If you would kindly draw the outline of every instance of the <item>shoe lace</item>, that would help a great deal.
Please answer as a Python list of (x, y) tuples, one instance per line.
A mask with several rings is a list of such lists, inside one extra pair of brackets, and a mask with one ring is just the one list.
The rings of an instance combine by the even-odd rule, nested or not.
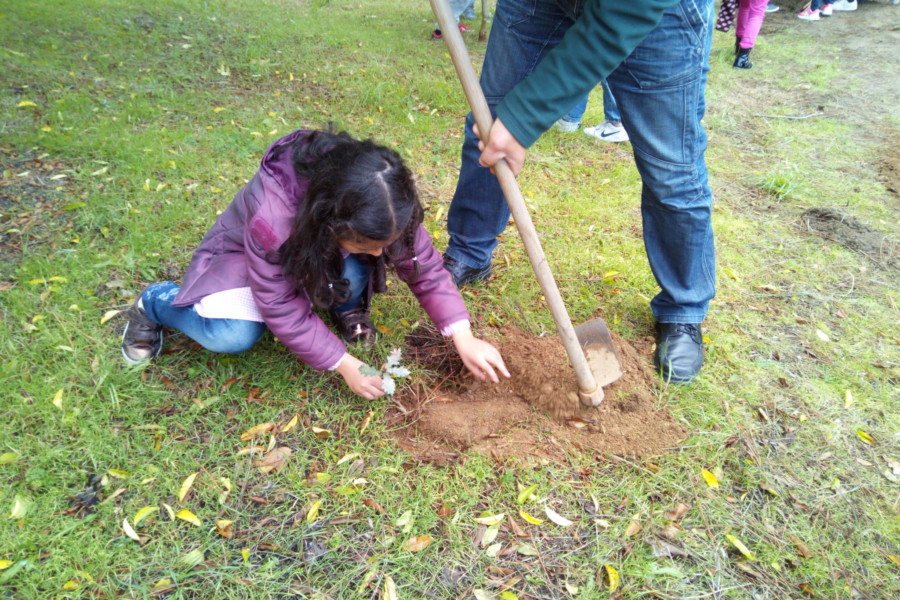
[(699, 328), (696, 324), (686, 323), (676, 323), (673, 329), (673, 333), (686, 334), (690, 336), (694, 342), (699, 343), (703, 340)]

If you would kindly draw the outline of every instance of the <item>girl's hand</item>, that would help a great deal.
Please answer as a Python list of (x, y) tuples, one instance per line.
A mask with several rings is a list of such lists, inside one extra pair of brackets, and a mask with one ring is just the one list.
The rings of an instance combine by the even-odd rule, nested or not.
[(498, 350), (489, 343), (474, 337), (470, 330), (466, 329), (452, 335), (455, 346), (465, 365), (476, 378), (483, 381), (488, 377), (493, 383), (498, 383), (499, 379), (495, 369), (507, 378), (511, 377)]
[(384, 395), (381, 378), (377, 376), (371, 376), (363, 375), (360, 371), (360, 367), (366, 364), (348, 353), (345, 353), (336, 371), (342, 375), (349, 388), (356, 394), (367, 399), (372, 400)]

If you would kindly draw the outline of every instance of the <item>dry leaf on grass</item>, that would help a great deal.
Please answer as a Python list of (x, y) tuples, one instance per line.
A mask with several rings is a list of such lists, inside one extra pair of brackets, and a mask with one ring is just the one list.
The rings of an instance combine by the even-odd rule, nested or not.
[(261, 472), (268, 473), (282, 469), (293, 452), (290, 447), (283, 446), (274, 449), (267, 453), (262, 459), (255, 461), (254, 465), (258, 467)]

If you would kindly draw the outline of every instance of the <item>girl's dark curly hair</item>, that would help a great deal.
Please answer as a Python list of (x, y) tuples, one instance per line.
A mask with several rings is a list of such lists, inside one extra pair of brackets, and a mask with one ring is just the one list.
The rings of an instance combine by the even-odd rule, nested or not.
[(412, 174), (396, 152), (373, 142), (354, 140), (346, 132), (336, 133), (330, 132), (314, 132), (297, 138), (292, 149), (292, 161), (297, 177), (309, 180), (306, 197), (297, 214), (290, 235), (281, 248), (282, 266), (285, 277), (304, 290), (317, 308), (333, 308), (349, 298), (349, 283), (342, 275), (344, 264), (338, 240), (361, 241), (387, 241), (397, 237), (379, 257), (366, 256), (372, 266), (374, 292), (384, 291), (385, 263), (413, 257), (415, 235), (424, 213), (417, 194)]

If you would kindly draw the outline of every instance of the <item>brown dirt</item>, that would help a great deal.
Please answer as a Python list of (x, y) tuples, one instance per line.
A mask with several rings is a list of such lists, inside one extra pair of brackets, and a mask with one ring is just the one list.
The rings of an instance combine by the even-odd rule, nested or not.
[(801, 227), (822, 237), (865, 255), (877, 263), (899, 269), (898, 256), (900, 250), (896, 241), (887, 236), (873, 230), (855, 218), (834, 209), (816, 207), (808, 210), (803, 213), (800, 220)]
[(421, 460), (440, 462), (457, 459), (467, 452), (478, 452), (498, 458), (511, 458), (527, 461), (566, 461), (572, 453), (605, 453), (634, 456), (656, 455), (678, 445), (688, 434), (664, 409), (659, 409), (654, 394), (658, 379), (649, 361), (653, 342), (651, 337), (633, 343), (614, 336), (624, 373), (623, 378), (605, 388), (606, 397), (600, 408), (586, 408), (579, 403), (577, 381), (558, 336), (535, 338), (515, 328), (508, 328), (501, 339), (493, 340), (500, 350), (513, 378), (495, 384), (478, 382), (468, 375), (450, 346), (434, 330), (419, 330), (408, 338), (412, 359), (421, 366), (438, 373), (439, 384), (429, 391), (419, 384), (413, 391), (396, 398), (399, 406), (387, 416), (397, 428), (396, 435), (402, 447)]

